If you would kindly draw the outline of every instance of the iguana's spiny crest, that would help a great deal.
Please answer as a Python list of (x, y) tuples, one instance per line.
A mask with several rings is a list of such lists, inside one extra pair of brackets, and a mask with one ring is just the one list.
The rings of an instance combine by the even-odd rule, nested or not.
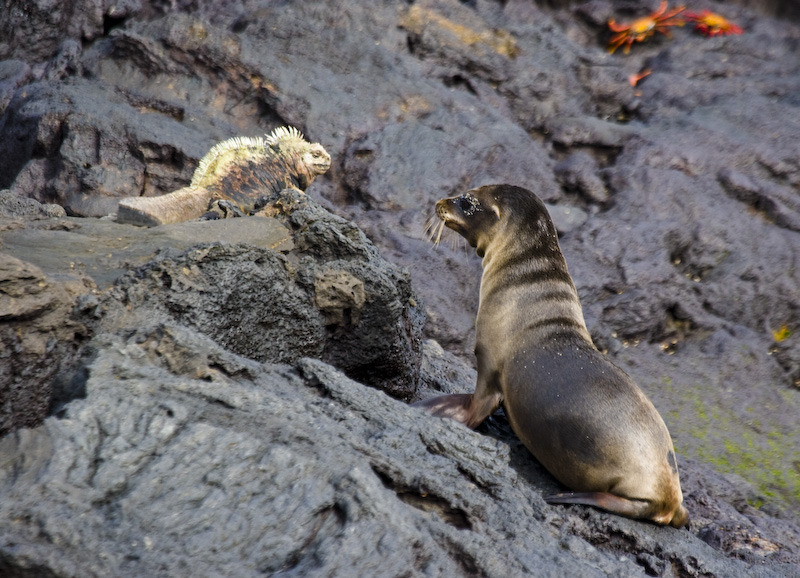
[(245, 211), (250, 211), (257, 199), (271, 192), (276, 192), (288, 187), (294, 187), (304, 191), (318, 175), (325, 173), (330, 168), (331, 157), (320, 143), (309, 143), (295, 127), (279, 127), (264, 137), (235, 137), (217, 144), (201, 160), (193, 176), (190, 188), (205, 188), (212, 191), (216, 197), (234, 201)]
[(266, 147), (266, 140), (262, 137), (255, 137), (237, 136), (218, 143), (212, 147), (209, 151), (200, 161), (193, 175), (190, 187), (195, 188), (206, 185), (213, 181), (220, 166), (230, 162), (234, 162), (238, 159), (260, 154)]

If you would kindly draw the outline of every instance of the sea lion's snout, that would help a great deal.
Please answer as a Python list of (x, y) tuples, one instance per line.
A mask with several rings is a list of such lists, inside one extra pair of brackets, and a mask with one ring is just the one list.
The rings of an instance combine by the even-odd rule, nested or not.
[[(440, 199), (436, 204), (436, 213), (439, 219), (443, 222), (445, 226), (454, 231), (465, 238), (471, 246), (475, 246), (475, 241), (471, 232), (470, 217), (475, 212), (474, 203), (464, 199), (464, 196)], [(466, 208), (471, 213), (465, 213)]]
[(473, 189), (459, 196), (442, 199), (436, 203), (435, 207), (438, 218), (442, 220), (445, 226), (464, 237), (469, 245), (478, 249), (478, 255), (482, 257), (485, 250), (485, 244), (491, 237), (493, 228), (499, 220), (499, 212), (490, 207), (487, 210), (486, 199), (481, 194), (481, 189)]
[(474, 195), (470, 193), (465, 194), (456, 198), (455, 202), (461, 212), (465, 217), (469, 217), (473, 215), (482, 208), (480, 203)]
[(463, 222), (477, 212), (481, 210), (481, 205), (478, 199), (470, 193), (459, 196), (447, 198), (439, 200), (435, 205), (437, 216), (446, 223), (454, 220)]
[(453, 199), (442, 199), (437, 202), (435, 206), (436, 216), (441, 220), (445, 222), (448, 220), (449, 216), (448, 206), (448, 202)]

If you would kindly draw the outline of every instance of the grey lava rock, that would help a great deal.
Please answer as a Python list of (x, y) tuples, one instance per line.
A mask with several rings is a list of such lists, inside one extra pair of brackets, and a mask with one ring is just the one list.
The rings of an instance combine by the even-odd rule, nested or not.
[[(96, 356), (87, 368), (86, 399), (73, 401), (60, 418), (51, 417), (39, 428), (15, 432), (0, 441), (0, 519), (0, 571), (13, 576), (35, 561), (38, 571), (56, 576), (80, 575), (137, 576), (152, 574), (207, 576), (251, 576), (259, 574), (297, 576), (369, 575), (374, 576), (635, 576), (657, 574), (772, 577), (790, 574), (724, 557), (686, 531), (663, 528), (590, 511), (546, 506), (536, 485), (554, 483), (517, 466), (519, 448), (445, 420), (433, 419), (378, 391), (354, 382), (323, 362), (303, 358), (293, 365), (261, 364), (233, 354), (203, 336), (179, 326), (158, 324), (130, 331), (127, 336), (101, 335), (95, 338)], [(588, 537), (595, 547), (576, 536)]]
[(417, 390), (424, 311), (405, 271), (381, 258), (373, 245), (356, 226), (327, 211), (300, 191), (288, 188), (268, 201), (278, 219), (284, 219), (293, 237), (294, 248), (284, 254), (269, 249), (227, 244), (199, 245), (179, 255), (167, 253), (120, 279), (110, 294), (108, 324), (131, 327), (151, 319), (173, 320), (194, 328), (234, 352), (256, 360), (277, 363), (293, 362), (302, 357), (317, 357), (337, 366), (350, 376), (399, 397), (409, 397)]
[(12, 218), (16, 217), (30, 219), (58, 218), (66, 216), (66, 212), (60, 205), (52, 204), (48, 204), (44, 205), (30, 198), (14, 194), (8, 191), (0, 191), (0, 217), (5, 218)]
[(606, 203), (610, 198), (604, 182), (598, 174), (598, 169), (595, 159), (589, 154), (579, 150), (560, 162), (554, 168), (555, 173), (568, 189), (575, 190), (592, 202), (600, 204)]
[(34, 0), (23, 2), (9, 0), (3, 4), (4, 17), (0, 23), (0, 59), (19, 58), (37, 64), (46, 62), (56, 53), (63, 42), (89, 40), (102, 36), (106, 28), (122, 23), (126, 18), (135, 14), (141, 9), (141, 0), (79, 0), (75, 2), (53, 4), (44, 0)]
[[(2, 252), (20, 261), (4, 270), (10, 316), (0, 321), (0, 374), (18, 400), (5, 427), (28, 426), (0, 438), (0, 574), (14, 576), (209, 574), (514, 576), (519, 575), (792, 576), (799, 562), (797, 508), (800, 503), (800, 272), (798, 9), (777, 0), (710, 1), (704, 5), (743, 26), (745, 34), (707, 39), (686, 26), (634, 45), (629, 54), (606, 54), (608, 18), (624, 21), (656, 7), (617, 0), (570, 2), (422, 0), (412, 3), (239, 0), (183, 2), (9, 0), (0, 7), (0, 187)], [(473, 251), (446, 234), (434, 250), (424, 229), (436, 199), (498, 181), (525, 186), (577, 219), (562, 224), (560, 240), (596, 343), (641, 385), (666, 419), (678, 450), (687, 505), (695, 520), (691, 532), (675, 532), (581, 508), (547, 508), (539, 496), (558, 489), (497, 416), (475, 433), (417, 416), (398, 401), (345, 378), (339, 371), (401, 397), (470, 389), (481, 264)], [(256, 136), (283, 125), (295, 126), (325, 147), (335, 164), (307, 189), (311, 203), (276, 197), (270, 216), (139, 229), (96, 218), (115, 213), (119, 198), (161, 195), (187, 186), (199, 159), (213, 144), (237, 135)], [(653, 72), (632, 88), (627, 78), (647, 68)]]
[(76, 364), (82, 342), (87, 336), (87, 328), (72, 314), (78, 296), (89, 292), (90, 288), (76, 279), (59, 281), (49, 278), (36, 266), (0, 252), (0, 436), (17, 428), (37, 426), (48, 414), (54, 399), (53, 384), (62, 372), (68, 371)]
[[(5, 136), (0, 142), (3, 169), (0, 173), (0, 186), (43, 203), (58, 203), (72, 216), (105, 216), (115, 212), (118, 200), (125, 197), (157, 194), (164, 187), (177, 189), (190, 180), (194, 167), (188, 159), (198, 159), (213, 143), (179, 121), (180, 114), (170, 110), (174, 115), (142, 117), (141, 111), (147, 104), (134, 96), (88, 80), (70, 78), (69, 82), (44, 81), (32, 84), (17, 92), (0, 119), (0, 130)], [(176, 135), (183, 135), (188, 151), (174, 141)]]

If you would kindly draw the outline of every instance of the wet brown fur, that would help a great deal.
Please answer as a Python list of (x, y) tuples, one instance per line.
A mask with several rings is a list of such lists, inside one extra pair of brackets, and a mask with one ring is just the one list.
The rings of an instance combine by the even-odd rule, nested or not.
[(461, 196), (440, 200), (435, 207), (443, 224), (461, 234), (483, 259), (476, 349), (478, 376), (475, 393), (440, 396), (414, 404), (439, 417), (449, 417), (474, 428), (502, 404), (513, 429), (532, 454), (571, 492), (545, 497), (551, 503), (575, 503), (595, 506), (624, 516), (682, 527), (688, 523), (688, 514), (684, 507), (673, 446), (668, 430), (656, 409), (629, 376), (606, 359), (594, 346), (586, 328), (578, 296), (557, 241), (556, 230), (542, 202), (530, 191), (508, 185), (494, 185), (472, 190)]

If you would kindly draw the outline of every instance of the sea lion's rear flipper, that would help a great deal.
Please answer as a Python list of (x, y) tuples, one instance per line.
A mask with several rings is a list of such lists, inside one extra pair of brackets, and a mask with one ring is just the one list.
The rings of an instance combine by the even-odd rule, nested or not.
[(487, 395), (478, 399), (472, 394), (451, 394), (432, 398), (414, 403), (412, 406), (424, 409), (433, 416), (453, 419), (473, 429), (479, 425), (498, 408), (502, 400), (500, 394)]
[(634, 500), (604, 492), (589, 492), (585, 493), (571, 492), (565, 492), (544, 497), (545, 501), (550, 504), (579, 504), (593, 506), (620, 515), (636, 519), (648, 519), (660, 524), (667, 524), (677, 528), (688, 527), (689, 523), (689, 516), (687, 511), (682, 505), (678, 505), (677, 510), (673, 510), (655, 507), (653, 503), (643, 500)]
[(547, 496), (543, 499), (550, 504), (579, 504), (592, 506), (620, 515), (632, 518), (649, 518), (652, 511), (652, 504), (646, 501), (629, 499), (605, 492), (588, 492), (584, 493), (574, 492), (567, 492)]

